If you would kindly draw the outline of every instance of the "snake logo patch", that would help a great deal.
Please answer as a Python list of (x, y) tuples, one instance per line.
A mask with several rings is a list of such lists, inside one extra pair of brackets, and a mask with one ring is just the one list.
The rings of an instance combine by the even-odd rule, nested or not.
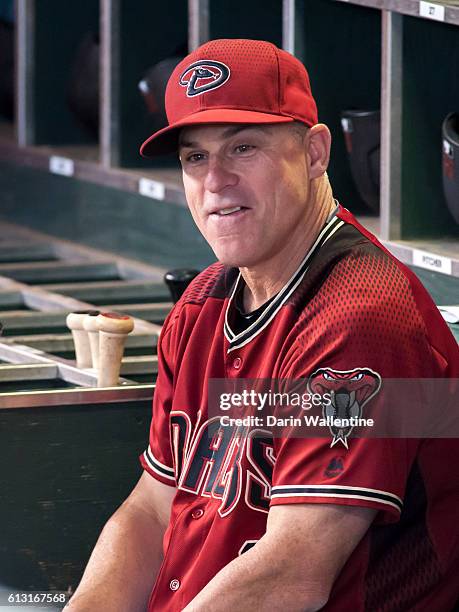
[[(353, 370), (341, 371), (328, 368), (320, 368), (311, 375), (308, 384), (309, 390), (313, 393), (317, 393), (323, 396), (326, 392), (331, 398), (331, 402), (322, 404), (323, 418), (342, 419), (361, 418), (363, 406), (380, 391), (382, 382), (379, 374), (368, 368), (357, 368)], [(333, 437), (330, 448), (340, 442), (348, 449), (348, 438), (353, 430), (353, 426), (338, 426), (334, 424), (328, 426)]]
[(180, 85), (186, 88), (186, 93), (187, 97), (192, 97), (197, 96), (209, 91), (220, 87), (230, 79), (230, 68), (221, 62), (210, 60), (201, 60), (190, 64), (182, 74), (179, 81)]

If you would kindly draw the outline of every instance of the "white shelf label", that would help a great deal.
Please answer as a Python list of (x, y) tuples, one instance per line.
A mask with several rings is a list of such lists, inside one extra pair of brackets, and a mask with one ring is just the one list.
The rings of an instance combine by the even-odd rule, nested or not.
[(145, 178), (141, 178), (139, 181), (139, 193), (144, 196), (159, 200), (164, 200), (165, 196), (165, 187), (163, 183), (149, 179)]
[(421, 0), (419, 7), (419, 12), (420, 16), (431, 19), (443, 22), (445, 19), (445, 8), (443, 5), (426, 2)]
[(452, 262), (450, 258), (445, 257), (421, 250), (413, 249), (413, 265), (423, 268), (451, 275), (452, 273)]
[(74, 175), (74, 161), (68, 158), (57, 156), (51, 156), (49, 160), (49, 169), (52, 173), (60, 175), (69, 177)]

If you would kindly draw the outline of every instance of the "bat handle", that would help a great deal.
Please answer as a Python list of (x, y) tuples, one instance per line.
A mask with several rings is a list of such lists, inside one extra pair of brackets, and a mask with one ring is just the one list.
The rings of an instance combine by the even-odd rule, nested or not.
[(99, 358), (98, 381), (98, 387), (105, 387), (116, 386), (118, 383), (125, 343), (127, 335), (134, 329), (134, 321), (130, 316), (113, 313), (101, 313), (96, 317), (96, 321), (99, 332)]

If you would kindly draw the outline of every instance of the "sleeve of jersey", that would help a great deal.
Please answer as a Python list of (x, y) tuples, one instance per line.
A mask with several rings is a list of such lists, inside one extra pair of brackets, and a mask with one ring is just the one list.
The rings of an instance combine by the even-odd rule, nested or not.
[(287, 439), (283, 438), (275, 440), (276, 455), (271, 496), (271, 506), (284, 504), (313, 503), (367, 507), (379, 510), (378, 521), (383, 522), (397, 521), (401, 513), (406, 482), (412, 459), (415, 442), (406, 440), (369, 439), (357, 438), (349, 441), (349, 449), (330, 447), (331, 438)]
[[(319, 438), (306, 435), (278, 437), (274, 440), (275, 463), (273, 469), (271, 505), (309, 503), (332, 504), (373, 508), (379, 511), (376, 521), (381, 523), (398, 521), (402, 509), (406, 486), (419, 444), (418, 439), (395, 437), (357, 437), (346, 429), (336, 430), (324, 425)], [(429, 346), (422, 347), (422, 340), (416, 342), (413, 348), (389, 334), (376, 343), (365, 340), (368, 336), (358, 334), (358, 325), (351, 322), (328, 343), (325, 334), (330, 330), (324, 329), (324, 338), (309, 344), (307, 338), (302, 345), (300, 340), (290, 355), (282, 377), (296, 380), (302, 378), (308, 381), (308, 388), (311, 392), (328, 389), (332, 398), (331, 412), (361, 413), (361, 418), (383, 413), (387, 404), (384, 383), (390, 378), (413, 378), (422, 376), (410, 352), (421, 351), (419, 358), (429, 365), (430, 355)], [(324, 416), (325, 410), (321, 404), (314, 413)]]
[(166, 319), (158, 344), (158, 375), (155, 388), (153, 402), (153, 412), (151, 421), (148, 447), (139, 457), (142, 467), (153, 477), (164, 484), (172, 486), (176, 486), (175, 474), (170, 443), (170, 434), (169, 415), (172, 401), (173, 383), (169, 358), (171, 339), (171, 327), (167, 327)]

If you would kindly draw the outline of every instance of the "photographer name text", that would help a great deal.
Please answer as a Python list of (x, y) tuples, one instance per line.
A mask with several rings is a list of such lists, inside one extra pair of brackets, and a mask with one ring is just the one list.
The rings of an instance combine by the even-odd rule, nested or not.
[(301, 427), (305, 426), (310, 427), (335, 427), (339, 428), (354, 427), (370, 427), (374, 426), (374, 420), (355, 417), (345, 418), (341, 418), (329, 416), (325, 417), (321, 417), (317, 415), (304, 415), (301, 417), (277, 417), (273, 415), (259, 416), (250, 415), (242, 418), (231, 417), (228, 415), (220, 416), (220, 423), (222, 427)]

